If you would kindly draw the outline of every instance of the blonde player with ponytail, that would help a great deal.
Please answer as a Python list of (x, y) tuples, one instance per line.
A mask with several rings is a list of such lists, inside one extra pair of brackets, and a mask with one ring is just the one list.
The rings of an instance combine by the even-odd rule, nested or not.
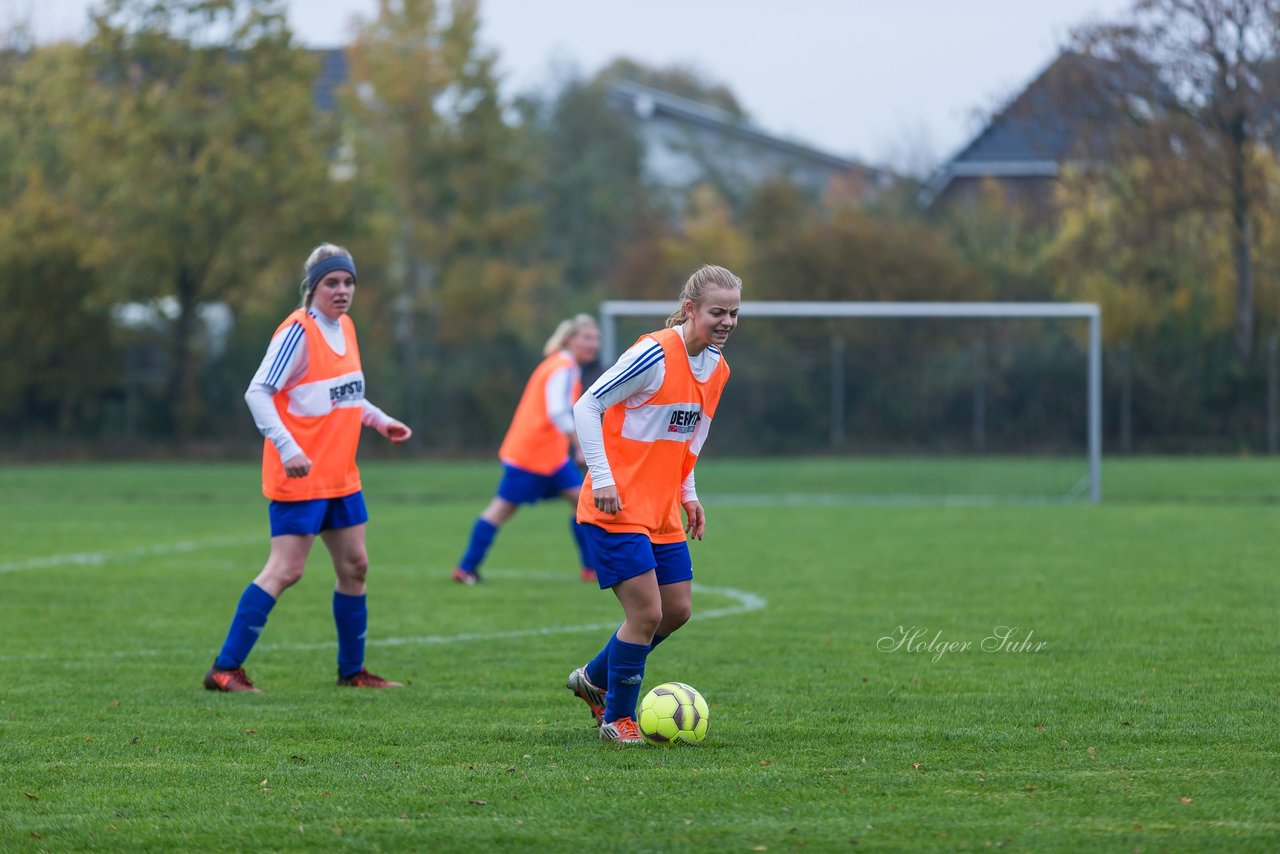
[(578, 504), (578, 518), (589, 536), (600, 588), (612, 590), (623, 608), (623, 623), (591, 662), (570, 672), (566, 686), (585, 702), (600, 725), (600, 739), (619, 745), (643, 743), (634, 716), (648, 652), (691, 618), (692, 564), (686, 538), (702, 539), (707, 521), (695, 489), (694, 466), (707, 438), (729, 371), (721, 350), (738, 323), (742, 280), (724, 267), (706, 265), (687, 280), (666, 328), (643, 336), (581, 396), (574, 409), (578, 436), (589, 470)]
[[(582, 483), (572, 407), (581, 392), (581, 367), (596, 360), (600, 344), (600, 331), (593, 317), (582, 314), (562, 321), (544, 346), (544, 357), (528, 381), (498, 453), (504, 472), (495, 495), (473, 524), (468, 544), (451, 577), (461, 584), (476, 584), (482, 579), (479, 570), (501, 526), (515, 515), (520, 506), (558, 497), (576, 506)], [(581, 527), (572, 514), (568, 521), (578, 550), (581, 579), (588, 582), (595, 582), (595, 569)]]

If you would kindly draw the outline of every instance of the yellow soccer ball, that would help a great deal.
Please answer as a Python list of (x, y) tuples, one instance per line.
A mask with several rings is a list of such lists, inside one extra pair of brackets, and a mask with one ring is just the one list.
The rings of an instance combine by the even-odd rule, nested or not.
[(647, 742), (655, 746), (666, 747), (681, 743), (691, 745), (701, 744), (706, 737), (709, 719), (709, 707), (701, 694), (691, 686), (680, 682), (666, 682), (652, 689), (640, 701), (638, 713), (638, 724), (641, 734)]

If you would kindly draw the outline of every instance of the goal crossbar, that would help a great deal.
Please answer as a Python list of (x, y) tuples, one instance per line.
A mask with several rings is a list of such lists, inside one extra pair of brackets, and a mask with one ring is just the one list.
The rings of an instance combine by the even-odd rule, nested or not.
[[(875, 318), (1080, 318), (1088, 321), (1087, 426), (1089, 466), (1088, 485), (1091, 502), (1098, 503), (1101, 499), (1101, 309), (1097, 303), (1008, 302), (878, 302), (798, 301), (743, 301), (740, 312), (750, 317)], [(601, 303), (602, 357), (606, 363), (612, 363), (618, 356), (616, 317), (656, 317), (670, 314), (674, 307), (670, 301), (610, 300)]]

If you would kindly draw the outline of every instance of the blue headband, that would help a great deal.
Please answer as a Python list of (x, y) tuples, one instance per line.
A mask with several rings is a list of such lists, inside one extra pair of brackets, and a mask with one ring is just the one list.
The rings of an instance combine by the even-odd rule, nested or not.
[(325, 258), (315, 263), (308, 271), (308, 289), (313, 291), (319, 282), (328, 273), (339, 270), (350, 273), (352, 277), (356, 278), (356, 270), (353, 259), (344, 255), (338, 255)]

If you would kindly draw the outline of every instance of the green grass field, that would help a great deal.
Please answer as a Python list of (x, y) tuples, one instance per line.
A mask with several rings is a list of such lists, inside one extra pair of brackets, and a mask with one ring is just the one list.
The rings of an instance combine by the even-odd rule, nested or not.
[[(496, 483), (497, 464), (376, 462), (363, 467), (370, 514), (370, 668), (408, 683), (404, 690), (375, 692), (335, 689), (330, 566), (318, 547), (304, 580), (283, 597), (247, 667), (264, 695), (216, 695), (200, 688), (240, 594), (266, 557), (266, 519), (254, 465), (118, 464), (0, 468), (0, 850), (42, 850), (765, 850), (1280, 851), (1280, 643), (1276, 631), (1280, 590), (1280, 463), (1245, 459), (1108, 461), (1102, 506), (840, 502), (874, 480), (891, 486), (913, 476), (890, 461), (706, 462), (698, 470), (709, 519), (707, 541), (694, 543), (696, 619), (650, 656), (646, 686), (675, 678), (698, 686), (711, 704), (711, 732), (703, 748), (614, 750), (600, 743), (584, 706), (563, 688), (564, 675), (595, 652), (621, 614), (612, 596), (579, 582), (563, 504), (526, 509), (504, 529), (488, 560), (489, 584), (465, 589), (446, 580), (475, 515)], [(1004, 625), (1019, 649), (981, 648)]]

